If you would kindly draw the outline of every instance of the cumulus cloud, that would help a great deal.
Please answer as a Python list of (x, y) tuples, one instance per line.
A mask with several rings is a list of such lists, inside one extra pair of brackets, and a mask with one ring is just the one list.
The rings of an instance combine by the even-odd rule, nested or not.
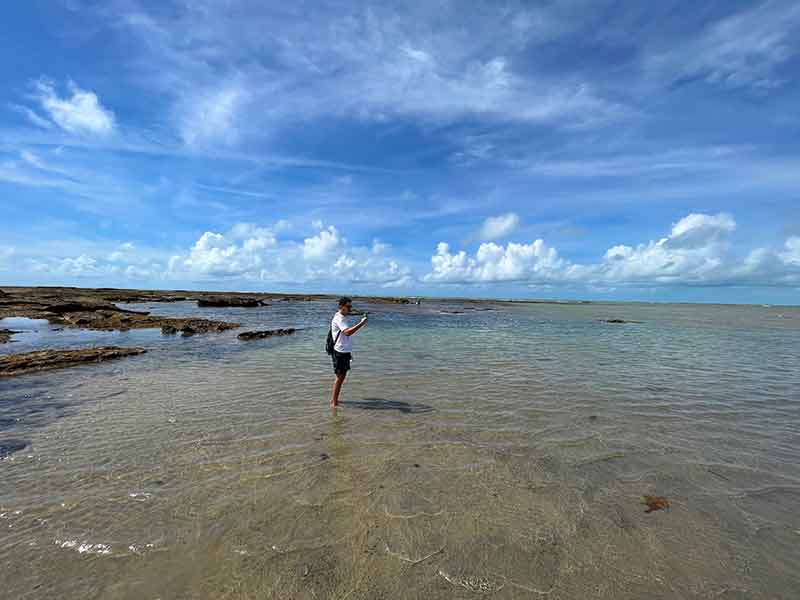
[(436, 254), (431, 258), (433, 270), (424, 278), (428, 281), (454, 283), (481, 282), (516, 281), (543, 283), (559, 278), (565, 264), (554, 249), (546, 246), (542, 239), (538, 239), (530, 244), (508, 243), (505, 247), (494, 243), (484, 243), (479, 246), (475, 257), (468, 256), (463, 250), (455, 254), (451, 253), (449, 245), (445, 243), (438, 243)]
[(174, 255), (169, 263), (170, 276), (182, 276), (218, 278), (239, 278), (248, 280), (305, 282), (310, 281), (333, 281), (351, 283), (370, 283), (391, 286), (404, 285), (412, 281), (411, 270), (397, 260), (375, 252), (375, 246), (351, 246), (336, 227), (318, 223), (319, 231), (303, 239), (302, 243), (278, 239), (277, 232), (287, 227), (282, 221), (271, 227), (262, 227), (251, 224), (238, 224), (226, 233), (204, 232), (186, 255)]
[[(52, 81), (42, 78), (34, 83), (34, 98), (49, 119), (61, 128), (69, 133), (104, 136), (109, 134), (115, 129), (115, 120), (114, 113), (103, 106), (94, 92), (81, 89), (72, 81), (67, 82), (68, 94), (63, 97), (59, 96)], [(31, 121), (40, 126), (49, 122), (43, 117), (28, 108), (24, 110)]]
[(186, 270), (199, 274), (221, 277), (233, 277), (259, 273), (266, 265), (267, 254), (266, 250), (277, 245), (273, 232), (269, 229), (247, 224), (240, 224), (231, 229), (228, 233), (224, 234), (208, 231), (202, 234), (192, 247), (187, 257), (182, 261), (182, 265)]
[[(448, 243), (440, 241), (431, 260), (431, 270), (420, 279), (429, 284), (485, 284), (504, 283), (610, 291), (626, 286), (643, 287), (731, 285), (800, 287), (800, 236), (789, 237), (780, 247), (745, 250), (735, 244), (736, 223), (730, 214), (691, 213), (675, 222), (664, 237), (635, 245), (617, 244), (607, 249), (595, 262), (577, 263), (568, 259), (540, 238), (530, 243), (481, 243), (473, 254), (463, 250), (453, 251)], [(0, 249), (0, 269), (11, 260), (45, 276), (59, 275), (75, 278), (111, 278), (150, 281), (211, 281), (290, 282), (294, 284), (321, 282), (398, 287), (411, 286), (420, 280), (402, 260), (391, 256), (378, 240), (363, 246), (349, 244), (336, 227), (323, 225), (303, 239), (282, 239), (279, 233), (287, 228), (283, 221), (270, 226), (242, 222), (223, 232), (204, 231), (191, 246), (172, 255), (129, 242), (107, 245), (95, 252), (89, 244), (74, 256), (46, 257), (19, 256), (10, 248)]]
[[(19, 263), (25, 265), (26, 270), (42, 274), (47, 277), (67, 277), (77, 279), (91, 278), (96, 279), (125, 279), (145, 281), (155, 281), (163, 278), (165, 273), (164, 264), (160, 260), (162, 253), (151, 249), (141, 250), (129, 242), (116, 245), (116, 249), (110, 252), (103, 250), (104, 244), (97, 246), (91, 243), (81, 244), (86, 250), (75, 256), (19, 256)], [(75, 242), (71, 240), (67, 246), (72, 246)]]
[(733, 217), (723, 212), (715, 215), (692, 213), (675, 222), (667, 236), (634, 246), (621, 244), (610, 247), (598, 262), (586, 264), (574, 263), (559, 256), (556, 250), (540, 239), (529, 244), (509, 243), (503, 246), (493, 243), (481, 243), (473, 257), (462, 250), (454, 254), (447, 243), (439, 243), (436, 252), (431, 258), (431, 270), (424, 278), (428, 282), (462, 283), (516, 282), (534, 284), (576, 284), (592, 286), (597, 289), (621, 285), (718, 285), (737, 284), (760, 285), (785, 285), (800, 284), (800, 237), (791, 237), (780, 252), (758, 247), (741, 260), (732, 250), (730, 237), (737, 227)]
[(487, 218), (484, 222), (479, 233), (479, 238), (486, 241), (493, 240), (507, 236), (517, 229), (520, 221), (518, 216), (514, 212)]
[(703, 282), (720, 275), (720, 271), (727, 266), (725, 262), (726, 237), (735, 230), (735, 222), (731, 216), (723, 213), (716, 215), (691, 213), (674, 224), (669, 235), (661, 239), (636, 246), (618, 245), (607, 250), (600, 265), (576, 266), (572, 269), (572, 274), (593, 282), (619, 283), (628, 282), (676, 282), (680, 283)]
[[(291, 227), (286, 221), (280, 220), (269, 226), (241, 222), (224, 231), (205, 231), (185, 251), (169, 252), (129, 242), (110, 244), (85, 243), (74, 256), (28, 255), (19, 258), (25, 269), (50, 277), (134, 279), (155, 281), (213, 281), (288, 282), (292, 283), (321, 282), (399, 287), (409, 285), (415, 280), (409, 267), (399, 260), (385, 254), (388, 246), (375, 252), (377, 241), (363, 246), (349, 244), (335, 227), (322, 225), (320, 230), (299, 241), (279, 237)], [(0, 247), (0, 269), (14, 250)], [(74, 242), (53, 245), (60, 250), (74, 246)]]
[(340, 236), (338, 231), (334, 226), (330, 226), (326, 229), (321, 229), (318, 234), (305, 239), (303, 245), (303, 256), (305, 260), (314, 262), (329, 259), (331, 255), (339, 250), (344, 241)]

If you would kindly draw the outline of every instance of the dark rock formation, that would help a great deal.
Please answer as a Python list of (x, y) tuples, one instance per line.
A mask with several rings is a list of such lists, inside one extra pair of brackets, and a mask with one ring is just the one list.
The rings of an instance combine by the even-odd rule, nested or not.
[(167, 335), (173, 335), (177, 334), (178, 330), (177, 328), (171, 325), (164, 325), (161, 329), (162, 334)]
[(281, 329), (258, 331), (243, 332), (238, 335), (238, 339), (246, 341), (271, 337), (276, 336), (280, 336), (291, 335), (297, 330), (293, 328), (288, 328), (286, 329)]
[(616, 318), (613, 318), (609, 319), (600, 319), (600, 322), (615, 324), (634, 323), (640, 323), (640, 321), (630, 321), (622, 319)]
[(127, 348), (121, 347), (98, 347), (85, 349), (69, 350), (49, 350), (4, 356), (0, 357), (0, 377), (6, 377), (97, 362), (115, 359), (127, 356), (145, 353), (146, 349), (131, 347)]
[(6, 329), (0, 329), (0, 343), (6, 343), (10, 341), (11, 336), (20, 332)]
[(197, 333), (220, 331), (238, 327), (238, 323), (232, 323), (195, 318), (178, 318), (154, 316), (146, 312), (123, 309), (112, 303), (109, 298), (119, 301), (146, 300), (171, 301), (184, 298), (184, 296), (168, 292), (151, 293), (147, 292), (117, 290), (113, 291), (69, 288), (4, 288), (5, 295), (0, 298), (0, 317), (23, 317), (48, 320), (51, 324), (74, 328), (83, 328), (102, 331), (154, 328), (173, 328), (177, 331), (189, 326)]
[(113, 304), (102, 302), (92, 302), (72, 301), (70, 302), (64, 302), (51, 305), (44, 307), (45, 311), (61, 315), (68, 313), (79, 312), (93, 312), (102, 310), (107, 311), (138, 315), (148, 315), (148, 312), (133, 311), (120, 308)]
[(23, 450), (28, 446), (28, 442), (16, 439), (9, 439), (5, 440), (0, 440), (0, 460), (16, 452)]
[(269, 305), (260, 299), (243, 297), (221, 297), (219, 298), (202, 298), (197, 300), (198, 307), (253, 307), (265, 306)]

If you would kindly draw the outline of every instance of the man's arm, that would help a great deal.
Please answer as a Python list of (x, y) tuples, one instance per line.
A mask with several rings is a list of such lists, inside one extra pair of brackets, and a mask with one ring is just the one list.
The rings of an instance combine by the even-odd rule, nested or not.
[(341, 333), (347, 336), (351, 336), (364, 326), (367, 322), (368, 319), (366, 315), (365, 315), (360, 322), (356, 325), (350, 328), (341, 331)]

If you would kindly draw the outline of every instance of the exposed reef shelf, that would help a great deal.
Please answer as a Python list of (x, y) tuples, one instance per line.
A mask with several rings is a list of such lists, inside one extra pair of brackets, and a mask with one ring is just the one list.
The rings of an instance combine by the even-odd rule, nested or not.
[(0, 317), (23, 317), (35, 319), (45, 319), (52, 324), (65, 327), (107, 331), (152, 328), (162, 328), (180, 330), (187, 334), (223, 331), (238, 327), (238, 323), (233, 323), (197, 318), (180, 318), (156, 316), (147, 312), (125, 309), (118, 306), (113, 302), (170, 301), (186, 297), (165, 292), (153, 293), (134, 291), (126, 294), (123, 290), (105, 290), (62, 288), (6, 288), (0, 299)]
[(221, 297), (219, 298), (202, 298), (197, 300), (198, 307), (256, 307), (267, 306), (270, 304), (258, 298), (226, 297)]
[(117, 347), (112, 346), (81, 349), (37, 351), (0, 357), (0, 377), (8, 377), (99, 362), (145, 353), (146, 349), (135, 347)]
[(295, 333), (296, 329), (292, 328), (287, 328), (285, 329), (280, 329), (257, 331), (250, 331), (241, 333), (238, 335), (238, 339), (246, 341), (265, 338), (290, 335)]

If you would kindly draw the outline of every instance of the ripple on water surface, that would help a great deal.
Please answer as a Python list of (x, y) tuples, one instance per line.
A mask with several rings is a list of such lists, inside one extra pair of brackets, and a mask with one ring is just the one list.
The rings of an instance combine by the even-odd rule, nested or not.
[[(137, 306), (168, 316), (194, 315), (240, 322), (247, 328), (297, 327), (295, 336), (241, 343), (234, 332), (188, 338), (163, 338), (158, 331), (129, 332), (132, 344), (152, 348), (138, 360), (107, 363), (0, 382), (0, 523), (4, 587), (11, 597), (190, 597), (201, 598), (426, 597), (568, 598), (717, 597), (790, 598), (799, 585), (800, 532), (794, 512), (800, 497), (800, 410), (794, 390), (800, 389), (797, 309), (628, 305), (491, 305), (492, 311), (472, 311), (469, 304), (370, 307), (370, 324), (359, 336), (341, 407), (334, 416), (326, 406), (332, 377), (322, 342), (331, 307), (325, 302), (278, 303), (258, 309), (198, 309), (189, 303)], [(47, 344), (95, 343), (98, 332), (48, 330), (38, 340)], [(669, 506), (649, 513), (643, 496), (666, 496)], [(614, 317), (638, 323), (602, 323)]]

